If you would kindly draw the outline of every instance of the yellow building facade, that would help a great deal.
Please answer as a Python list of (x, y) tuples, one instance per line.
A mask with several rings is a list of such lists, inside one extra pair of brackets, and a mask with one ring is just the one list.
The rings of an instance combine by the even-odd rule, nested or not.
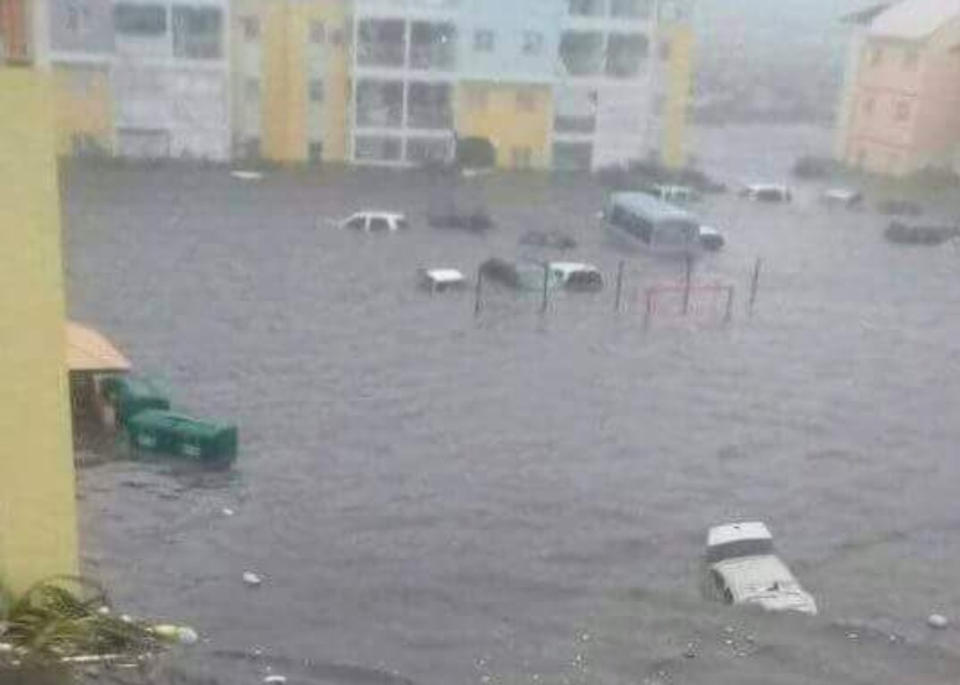
[(231, 28), (235, 147), (277, 162), (342, 161), (347, 155), (349, 86), (348, 9), (346, 0), (277, 1), (240, 0), (232, 4)]
[(496, 151), (497, 167), (511, 169), (546, 169), (551, 165), (551, 134), (553, 123), (553, 100), (551, 87), (520, 84), (501, 84), (490, 82), (465, 82), (458, 86), (455, 101), (455, 118), (457, 134), (461, 137), (479, 137), (489, 139)]
[(692, 28), (688, 23), (678, 23), (665, 25), (665, 38), (670, 50), (665, 71), (666, 79), (665, 100), (664, 104), (661, 149), (661, 160), (667, 168), (678, 169), (683, 168), (688, 163), (688, 112), (691, 102), (694, 55), (694, 36)]
[(0, 229), (4, 248), (0, 253), (0, 399), (0, 497), (0, 579), (15, 592), (46, 576), (77, 572), (76, 506), (66, 365), (63, 278), (52, 93), (49, 74), (26, 68), (0, 68), (0, 176), (6, 180), (0, 187)]

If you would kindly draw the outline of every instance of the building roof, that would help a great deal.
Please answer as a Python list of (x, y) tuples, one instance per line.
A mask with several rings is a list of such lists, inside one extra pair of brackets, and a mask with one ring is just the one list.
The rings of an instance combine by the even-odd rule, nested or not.
[(960, 0), (904, 0), (895, 4), (876, 16), (870, 26), (869, 35), (873, 37), (891, 38), (916, 41), (926, 39), (950, 21), (960, 17)]
[(67, 367), (69, 371), (101, 372), (106, 371), (114, 371), (125, 372), (130, 370), (132, 364), (102, 334), (93, 329), (75, 322), (67, 322), (66, 328), (67, 358)]

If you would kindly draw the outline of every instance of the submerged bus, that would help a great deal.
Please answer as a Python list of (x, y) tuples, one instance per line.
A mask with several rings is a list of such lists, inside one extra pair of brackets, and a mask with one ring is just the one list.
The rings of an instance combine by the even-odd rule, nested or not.
[(690, 213), (644, 193), (634, 192), (621, 192), (610, 195), (603, 214), (609, 232), (620, 242), (633, 247), (666, 254), (693, 254), (699, 250), (700, 221)]

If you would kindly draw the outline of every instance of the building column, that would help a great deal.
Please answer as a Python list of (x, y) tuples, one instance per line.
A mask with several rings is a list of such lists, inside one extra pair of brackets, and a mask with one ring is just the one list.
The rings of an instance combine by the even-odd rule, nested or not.
[(16, 593), (38, 580), (56, 574), (77, 573), (76, 503), (66, 363), (65, 322), (58, 185), (49, 77), (30, 68), (0, 68), (0, 160), (0, 214), (5, 249), (0, 250), (0, 380), (0, 478), (0, 581)]

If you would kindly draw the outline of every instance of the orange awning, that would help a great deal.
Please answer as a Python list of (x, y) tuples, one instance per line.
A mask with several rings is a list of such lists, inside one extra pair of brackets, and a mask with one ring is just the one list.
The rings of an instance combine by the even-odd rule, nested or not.
[(93, 372), (127, 372), (132, 368), (129, 361), (109, 340), (96, 330), (72, 321), (68, 321), (66, 330), (67, 352), (67, 366), (70, 371)]

